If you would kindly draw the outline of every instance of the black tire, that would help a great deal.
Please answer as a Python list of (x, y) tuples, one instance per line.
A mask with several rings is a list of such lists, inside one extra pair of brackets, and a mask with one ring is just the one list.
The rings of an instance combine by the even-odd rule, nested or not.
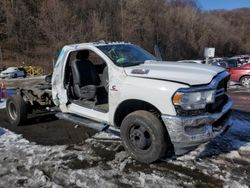
[(13, 78), (17, 78), (17, 74), (15, 74), (14, 73)]
[(52, 81), (52, 74), (49, 75), (48, 74), (45, 78), (45, 80), (47, 83), (51, 83)]
[(22, 125), (26, 122), (27, 118), (27, 106), (25, 102), (21, 96), (22, 95), (17, 94), (17, 95), (10, 96), (7, 98), (6, 105), (6, 111), (8, 119), (11, 125), (18, 126)]
[(140, 110), (133, 112), (126, 116), (121, 125), (120, 131), (123, 144), (128, 153), (135, 159), (141, 162), (146, 163), (151, 163), (156, 161), (165, 155), (168, 147), (168, 135), (166, 129), (158, 118), (153, 114), (149, 112)]
[(245, 88), (250, 88), (250, 76), (243, 76), (240, 80), (242, 86), (247, 87)]

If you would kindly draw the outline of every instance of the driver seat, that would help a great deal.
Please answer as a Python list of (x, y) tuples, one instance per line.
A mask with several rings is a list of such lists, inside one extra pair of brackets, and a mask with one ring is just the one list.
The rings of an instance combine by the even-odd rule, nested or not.
[(90, 100), (95, 98), (97, 87), (100, 83), (100, 79), (96, 70), (95, 67), (92, 62), (88, 60), (89, 53), (88, 49), (83, 51), (79, 51), (76, 56), (77, 59), (75, 60), (71, 63), (71, 67), (73, 79), (73, 91), (75, 95), (78, 99), (83, 99)]

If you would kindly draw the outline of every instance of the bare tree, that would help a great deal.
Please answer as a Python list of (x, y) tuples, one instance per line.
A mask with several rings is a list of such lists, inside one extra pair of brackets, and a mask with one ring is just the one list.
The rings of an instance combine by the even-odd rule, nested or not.
[(159, 46), (164, 58), (173, 60), (191, 58), (198, 58), (203, 56), (203, 51), (204, 47), (211, 46), (216, 47), (217, 54), (223, 56), (228, 56), (240, 53), (250, 53), (250, 10), (246, 9), (227, 11), (218, 11), (202, 12), (196, 0), (76, 0), (72, 1), (66, 0), (45, 0), (41, 1), (29, 0), (24, 1), (16, 0), (2, 0), (0, 3), (0, 46), (2, 46), (4, 53), (8, 53), (10, 57), (37, 59), (48, 59), (55, 58), (59, 50), (66, 44), (103, 40), (112, 41), (116, 41), (123, 40), (132, 42), (142, 46), (153, 53), (155, 43)]

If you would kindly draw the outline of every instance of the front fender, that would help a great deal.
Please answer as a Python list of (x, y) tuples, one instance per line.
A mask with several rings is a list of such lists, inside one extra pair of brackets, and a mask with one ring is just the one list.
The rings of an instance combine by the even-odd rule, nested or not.
[(126, 78), (122, 87), (121, 88), (121, 94), (119, 99), (120, 103), (123, 101), (131, 99), (135, 99), (144, 101), (149, 103), (156, 107), (162, 114), (176, 115), (176, 112), (174, 107), (172, 103), (172, 97), (175, 92), (180, 88), (187, 88), (188, 86), (183, 84), (172, 82), (162, 80), (150, 79), (140, 78), (130, 77), (126, 77)]

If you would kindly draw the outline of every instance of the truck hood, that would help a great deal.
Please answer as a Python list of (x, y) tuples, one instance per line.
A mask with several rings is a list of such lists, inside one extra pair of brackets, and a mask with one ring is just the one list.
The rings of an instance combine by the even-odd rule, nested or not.
[(214, 77), (215, 76), (219, 73), (225, 71), (225, 69), (217, 66), (208, 65), (191, 63), (164, 62), (162, 61), (145, 61), (144, 64), (136, 65), (138, 66), (125, 67), (124, 69), (127, 75), (129, 76), (146, 78), (155, 79), (165, 80), (170, 81), (182, 83), (189, 85), (198, 85), (209, 84)]

